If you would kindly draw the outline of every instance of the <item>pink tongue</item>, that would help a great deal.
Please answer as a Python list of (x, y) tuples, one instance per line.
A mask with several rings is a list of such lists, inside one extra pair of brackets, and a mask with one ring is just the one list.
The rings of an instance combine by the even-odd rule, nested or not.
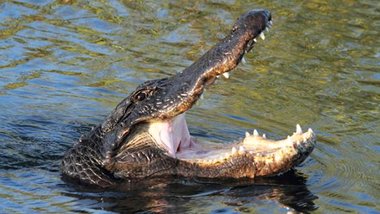
[(165, 124), (162, 128), (160, 132), (160, 137), (161, 141), (165, 144), (168, 149), (169, 153), (170, 154), (175, 157), (176, 152), (180, 150), (181, 149), (190, 147), (191, 142), (190, 137), (190, 133), (189, 133), (184, 114), (182, 114), (177, 116), (174, 120), (170, 122)]
[(169, 123), (167, 123), (162, 126), (162, 130), (160, 132), (160, 138), (162, 143), (165, 144), (168, 150), (169, 154), (173, 155), (174, 157), (177, 150), (179, 142), (176, 142), (174, 138), (173, 139), (173, 134), (172, 130), (173, 130), (171, 122)]
[(179, 143), (180, 141), (179, 148), (177, 148), (177, 151), (181, 149), (188, 148), (190, 147), (191, 141), (190, 133), (189, 132), (185, 118), (185, 114), (180, 114), (182, 115), (177, 116), (173, 122), (173, 126), (175, 127), (174, 136), (177, 136)]

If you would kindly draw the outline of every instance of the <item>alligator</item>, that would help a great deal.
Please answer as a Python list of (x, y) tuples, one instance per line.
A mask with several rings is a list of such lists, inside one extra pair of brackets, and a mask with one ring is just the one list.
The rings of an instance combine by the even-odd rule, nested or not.
[(252, 49), (259, 38), (265, 40), (264, 31), (272, 26), (272, 20), (271, 13), (264, 9), (255, 9), (247, 12), (239, 17), (228, 35), (187, 68), (175, 75), (165, 78), (146, 81), (137, 87), (129, 96), (122, 100), (103, 122), (81, 137), (77, 143), (65, 153), (61, 166), (62, 176), (81, 184), (106, 188), (122, 183), (164, 177), (211, 179), (250, 179), (261, 176), (274, 176), (288, 171), (304, 161), (312, 151), (316, 142), (316, 136), (310, 128), (305, 133), (297, 123), (295, 133), (282, 140), (271, 140), (260, 134), (255, 130), (251, 133), (246, 132), (245, 137), (232, 143), (206, 143), (198, 142), (190, 135), (185, 118), (185, 113), (200, 99), (206, 88), (211, 86), (216, 80), (222, 76), (228, 77), (230, 71), (234, 69), (243, 60), (244, 55)]

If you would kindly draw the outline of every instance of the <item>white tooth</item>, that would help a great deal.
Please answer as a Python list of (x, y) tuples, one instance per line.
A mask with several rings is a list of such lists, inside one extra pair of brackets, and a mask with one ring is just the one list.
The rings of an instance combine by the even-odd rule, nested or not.
[(263, 138), (266, 138), (266, 134), (263, 134)]
[(217, 78), (220, 78), (220, 75), (217, 75)]
[(273, 24), (272, 20), (268, 22), (270, 23), (268, 24), (272, 25)]
[(268, 27), (265, 29), (267, 33), (268, 31), (269, 33), (269, 27)]
[(202, 99), (204, 99), (204, 95), (202, 94), (201, 93), (200, 99), (204, 100)]
[(255, 128), (253, 134), (255, 136), (259, 136), (259, 134), (257, 130)]
[(237, 153), (237, 149), (234, 147), (233, 146), (231, 152), (233, 155)]
[(230, 75), (229, 72), (225, 72), (224, 74), (223, 72), (223, 76), (227, 79), (228, 79)]
[(255, 38), (252, 40), (255, 42), (257, 42), (257, 39)]
[(225, 153), (224, 158), (228, 159), (227, 158), (231, 155), (229, 153)]
[(310, 127), (308, 130), (309, 133), (314, 133), (312, 129)]
[(239, 154), (244, 154), (245, 152), (245, 148), (242, 146), (240, 146), (239, 149)]
[(296, 133), (298, 134), (302, 134), (302, 129), (300, 125), (298, 123), (296, 126)]
[(242, 57), (242, 60), (241, 60), (243, 64), (246, 64), (246, 61), (244, 57)]
[(263, 32), (259, 35), (262, 40), (265, 40), (265, 36)]
[(246, 139), (248, 137), (250, 137), (249, 131), (248, 133), (246, 130), (245, 135)]

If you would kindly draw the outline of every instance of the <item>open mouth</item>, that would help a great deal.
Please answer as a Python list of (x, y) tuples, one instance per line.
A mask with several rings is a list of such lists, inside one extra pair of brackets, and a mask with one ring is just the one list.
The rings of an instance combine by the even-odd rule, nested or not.
[(295, 132), (290, 136), (281, 140), (275, 140), (267, 139), (266, 134), (260, 135), (256, 129), (252, 133), (246, 132), (245, 137), (235, 143), (225, 144), (203, 143), (197, 141), (190, 135), (185, 118), (185, 114), (181, 114), (170, 120), (149, 123), (149, 132), (159, 147), (166, 151), (168, 155), (178, 159), (185, 160), (192, 162), (201, 162), (205, 163), (220, 162), (234, 155), (245, 155), (246, 153), (256, 157), (265, 156), (273, 156), (273, 158), (280, 162), (284, 158), (289, 158), (289, 155), (295, 155), (301, 152), (306, 152), (314, 146), (316, 136), (310, 127), (306, 132), (303, 132), (301, 126), (297, 124)]
[[(301, 126), (297, 124), (295, 133), (282, 140), (271, 140), (266, 138), (265, 134), (261, 135), (255, 130), (253, 133), (247, 133), (242, 139), (230, 144), (218, 144), (197, 142), (190, 134), (188, 128), (185, 118), (185, 112), (170, 119), (159, 121), (149, 122), (149, 132), (156, 144), (170, 156), (188, 162), (200, 164), (213, 164), (225, 162), (237, 156), (249, 156), (254, 157), (256, 162), (260, 162), (261, 157), (263, 164), (268, 163), (268, 160), (278, 165), (279, 170), (271, 170), (277, 173), (283, 170), (288, 170), (290, 167), (284, 167), (279, 165), (289, 163), (302, 162), (313, 149), (315, 142), (315, 133), (310, 129), (303, 133)], [(264, 31), (269, 31), (273, 21), (269, 19), (266, 23), (266, 27), (247, 43), (243, 50), (237, 63), (241, 62), (245, 63), (244, 55), (250, 51), (256, 43), (258, 39), (265, 39)], [(229, 70), (211, 77), (209, 81), (204, 81), (200, 91), (192, 102), (197, 102), (197, 99), (202, 98), (203, 88), (212, 84), (221, 75), (228, 79), (230, 75)], [(262, 171), (263, 175), (268, 173)], [(261, 170), (258, 170), (258, 176)]]
[(240, 62), (245, 62), (244, 57), (253, 47), (259, 39), (265, 39), (264, 32), (272, 26), (271, 13), (263, 8), (246, 12), (238, 18), (229, 34), (192, 64), (174, 76), (153, 80), (146, 81), (138, 86), (134, 92), (120, 102), (110, 114), (105, 121), (84, 136), (70, 149), (66, 152), (62, 162), (62, 173), (69, 178), (78, 180), (84, 184), (93, 184), (103, 187), (108, 187), (123, 181), (139, 180), (144, 178), (164, 176), (175, 176), (209, 178), (254, 178), (258, 176), (265, 176), (276, 175), (287, 171), (305, 160), (312, 151), (316, 141), (315, 133), (310, 129), (304, 133), (298, 124), (294, 133), (283, 140), (268, 140), (265, 135), (260, 135), (256, 130), (251, 133), (247, 132), (243, 138), (229, 144), (198, 142), (190, 135), (185, 118), (185, 114), (202, 96), (206, 87), (211, 86), (217, 78), (222, 76), (229, 78), (229, 71), (233, 70)]

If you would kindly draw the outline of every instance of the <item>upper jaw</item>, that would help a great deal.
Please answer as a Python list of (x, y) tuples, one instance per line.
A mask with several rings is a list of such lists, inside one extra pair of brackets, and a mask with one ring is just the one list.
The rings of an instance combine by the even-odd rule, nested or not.
[[(173, 81), (182, 83), (183, 87), (178, 93), (185, 96), (181, 96), (181, 100), (172, 109), (174, 113), (172, 115), (173, 117), (186, 111), (191, 108), (194, 103), (200, 98), (206, 87), (214, 83), (217, 78), (222, 74), (225, 78), (229, 78), (229, 72), (238, 66), (241, 61), (245, 61), (243, 58), (253, 47), (256, 42), (260, 39), (264, 40), (265, 38), (264, 31), (272, 26), (272, 22), (270, 12), (265, 10), (254, 10), (242, 15), (234, 26), (231, 33), (190, 66), (183, 71), (179, 73), (172, 78)], [(256, 22), (249, 26), (243, 22), (246, 17), (253, 14), (257, 16)]]
[[(254, 10), (242, 15), (234, 26), (231, 33), (228, 36), (206, 53), (198, 60), (183, 71), (170, 78), (166, 78), (158, 81), (150, 81), (144, 84), (141, 88), (147, 87), (153, 85), (157, 85), (157, 89), (159, 89), (153, 99), (158, 99), (161, 104), (165, 101), (167, 106), (160, 105), (161, 110), (143, 116), (139, 115), (138, 118), (128, 117), (130, 122), (125, 122), (126, 125), (122, 124), (121, 127), (125, 126), (129, 127), (141, 122), (155, 122), (164, 120), (168, 121), (185, 112), (191, 108), (201, 96), (205, 88), (215, 82), (216, 78), (222, 75), (227, 78), (229, 77), (229, 71), (233, 69), (243, 60), (243, 56), (250, 51), (259, 38), (265, 40), (264, 30), (269, 28), (272, 24), (271, 17), (269, 11), (263, 10)], [(130, 130), (128, 129), (124, 131), (123, 128), (117, 133), (118, 142), (122, 140)], [(245, 22), (249, 16), (255, 17), (249, 26)], [(145, 108), (147, 104), (139, 108)]]
[[(132, 126), (142, 122), (150, 122), (171, 119), (185, 112), (191, 108), (201, 96), (206, 86), (211, 85), (219, 75), (223, 74), (227, 79), (229, 75), (228, 72), (236, 67), (240, 62), (245, 54), (251, 49), (259, 37), (266, 39), (262, 31), (271, 26), (271, 20), (269, 11), (261, 10), (254, 10), (242, 15), (238, 21), (237, 24), (246, 16), (258, 13), (263, 15), (260, 16), (260, 24), (255, 26), (250, 29), (242, 29), (239, 34), (234, 35), (234, 30), (223, 40), (206, 53), (198, 60), (181, 72), (172, 77), (149, 81), (142, 84), (136, 91), (146, 88), (151, 88), (157, 93), (147, 102), (137, 106), (131, 102), (127, 102), (130, 97), (118, 105), (109, 118), (103, 123), (101, 128), (103, 133), (110, 133), (112, 140), (108, 140), (116, 143), (106, 143), (105, 151), (108, 151), (115, 147), (117, 147), (129, 132)], [(135, 114), (134, 112), (140, 112)]]

